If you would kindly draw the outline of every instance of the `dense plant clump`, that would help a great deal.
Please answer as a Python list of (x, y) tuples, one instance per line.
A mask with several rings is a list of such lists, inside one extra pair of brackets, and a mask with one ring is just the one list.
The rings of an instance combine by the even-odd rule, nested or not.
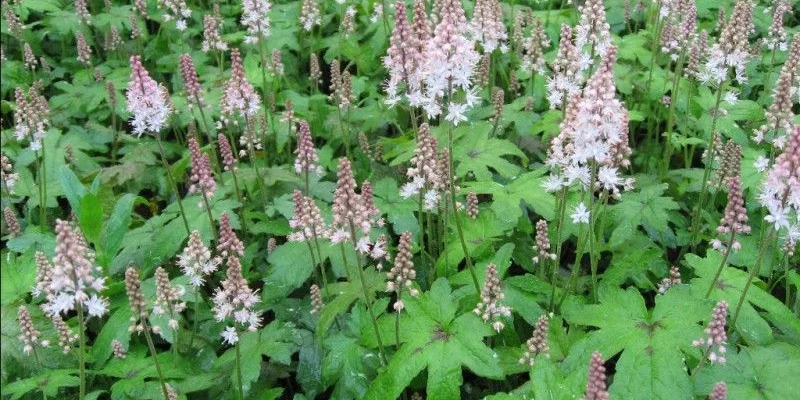
[(0, 385), (3, 399), (492, 399), (793, 399), (800, 393), (800, 210), (800, 8), (790, 0), (587, 0), (583, 1), (419, 0), (250, 0), (219, 2), (188, 0), (3, 0), (1, 37), (0, 272)]

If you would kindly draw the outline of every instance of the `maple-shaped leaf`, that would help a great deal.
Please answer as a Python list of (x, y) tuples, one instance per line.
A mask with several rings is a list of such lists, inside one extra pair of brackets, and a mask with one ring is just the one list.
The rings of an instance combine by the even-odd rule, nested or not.
[(616, 287), (602, 286), (599, 291), (600, 304), (588, 305), (567, 302), (564, 311), (564, 318), (573, 325), (598, 327), (571, 348), (563, 366), (568, 371), (585, 368), (587, 355), (597, 350), (607, 359), (621, 353), (615, 367), (615, 374), (610, 388), (611, 398), (638, 399), (693, 399), (693, 387), (686, 369), (684, 353), (695, 354), (699, 359), (699, 352), (691, 346), (692, 341), (703, 336), (701, 320), (709, 318), (713, 306), (712, 302), (687, 301), (691, 290), (686, 286), (675, 286), (664, 295), (657, 296), (654, 310), (648, 310), (640, 293), (634, 287), (623, 290)]
[[(402, 345), (392, 357), (386, 369), (373, 381), (364, 398), (370, 400), (397, 398), (405, 387), (423, 370), (427, 368), (427, 384), (426, 393), (429, 400), (460, 398), (460, 388), (463, 382), (462, 366), (466, 367), (476, 375), (499, 380), (504, 377), (497, 355), (483, 343), (483, 338), (492, 334), (492, 329), (471, 311), (456, 317), (456, 305), (451, 296), (451, 289), (446, 279), (441, 278), (434, 283), (429, 292), (418, 298), (404, 299), (405, 309), (402, 315), (400, 328)], [(394, 315), (389, 318), (393, 324)]]
[[(769, 323), (796, 342), (800, 340), (800, 319), (780, 301), (764, 290), (759, 286), (764, 284), (756, 278), (748, 290), (746, 298), (736, 322), (736, 329), (746, 341), (752, 344), (767, 344), (773, 341), (773, 331)], [(723, 269), (709, 298), (715, 301), (724, 300), (729, 304), (731, 316), (734, 312), (743, 288), (748, 278), (749, 273), (729, 265)], [(691, 285), (694, 296), (700, 298), (704, 297), (712, 283), (715, 274), (720, 264), (722, 256), (719, 252), (710, 251), (704, 259), (689, 253), (686, 258), (688, 265), (692, 267), (697, 277), (691, 280)]]
[(486, 122), (479, 122), (454, 131), (453, 134), (458, 136), (452, 152), (455, 168), (455, 175), (462, 178), (472, 171), (477, 181), (492, 181), (493, 171), (505, 178), (511, 178), (518, 174), (520, 170), (517, 162), (512, 162), (505, 158), (511, 156), (518, 157), (526, 165), (527, 157), (518, 147), (508, 140), (489, 137), (493, 125)]
[(695, 394), (703, 397), (710, 393), (715, 383), (720, 382), (725, 382), (728, 390), (728, 399), (772, 400), (795, 399), (800, 391), (800, 382), (797, 378), (800, 374), (800, 348), (783, 342), (777, 342), (769, 346), (761, 347), (745, 347), (740, 352), (730, 351), (726, 354), (727, 363), (711, 367), (703, 366), (697, 373)]
[(526, 206), (531, 208), (545, 219), (552, 220), (555, 216), (555, 197), (544, 190), (542, 184), (547, 178), (548, 168), (540, 168), (536, 170), (523, 173), (507, 184), (503, 184), (491, 181), (471, 182), (465, 185), (467, 189), (478, 194), (492, 194), (492, 202), (490, 207), (495, 213), (497, 219), (505, 226), (515, 226), (519, 218), (523, 216), (523, 207)]
[(612, 233), (609, 245), (613, 248), (623, 244), (631, 237), (641, 225), (653, 240), (669, 244), (674, 241), (674, 234), (669, 226), (669, 221), (675, 221), (676, 215), (668, 211), (680, 210), (680, 205), (670, 197), (661, 196), (667, 187), (667, 184), (655, 184), (639, 188), (640, 190), (623, 194), (620, 202), (612, 208), (613, 213), (618, 225)]

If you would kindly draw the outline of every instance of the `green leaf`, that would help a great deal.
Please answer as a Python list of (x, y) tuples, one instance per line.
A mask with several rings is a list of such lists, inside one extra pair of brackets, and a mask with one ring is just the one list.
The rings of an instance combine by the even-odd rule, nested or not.
[(363, 399), (377, 399), (396, 398), (418, 373), (427, 368), (428, 374), (426, 394), (429, 400), (450, 399), (460, 399), (460, 387), (463, 383), (462, 366), (466, 367), (479, 376), (494, 379), (500, 379), (504, 376), (495, 353), (483, 344), (483, 337), (489, 336), (493, 331), (473, 313), (466, 313), (454, 318), (456, 306), (453, 301), (449, 284), (443, 277), (434, 283), (429, 292), (420, 297), (404, 300), (407, 313), (401, 319), (401, 340), (403, 344), (392, 357), (388, 366), (371, 384)]
[(667, 242), (674, 235), (668, 223), (676, 219), (668, 212), (680, 209), (680, 205), (671, 198), (662, 195), (667, 188), (667, 184), (653, 184), (648, 186), (641, 187), (639, 191), (623, 193), (621, 202), (611, 208), (618, 225), (612, 233), (611, 241), (612, 247), (623, 245), (626, 239), (630, 238), (635, 227), (643, 227), (654, 241)]
[(728, 398), (732, 399), (765, 400), (779, 400), (795, 398), (800, 390), (800, 382), (797, 378), (800, 374), (800, 348), (786, 343), (777, 342), (769, 346), (763, 347), (745, 347), (740, 352), (730, 351), (726, 356), (727, 360), (725, 364), (699, 370), (695, 392), (697, 396), (705, 397), (717, 382), (725, 382), (728, 390)]
[(72, 370), (48, 370), (37, 376), (25, 379), (18, 380), (7, 385), (3, 389), (4, 395), (11, 395), (10, 400), (16, 400), (28, 393), (35, 392), (41, 392), (50, 397), (58, 397), (59, 389), (63, 387), (71, 387), (78, 386), (80, 381), (78, 377), (71, 375), (76, 371)]
[(565, 305), (564, 318), (572, 324), (598, 328), (572, 347), (564, 365), (567, 371), (585, 367), (588, 355), (597, 350), (606, 358), (610, 358), (621, 352), (616, 365), (615, 379), (610, 387), (611, 397), (638, 399), (693, 399), (691, 382), (684, 361), (684, 353), (699, 354), (691, 345), (692, 340), (703, 337), (700, 321), (709, 316), (713, 304), (709, 302), (685, 301), (691, 290), (685, 286), (675, 286), (664, 295), (657, 296), (655, 308), (651, 312), (646, 308), (644, 300), (635, 288), (624, 290), (614, 287), (601, 286), (599, 293), (600, 304), (586, 305), (570, 302)]
[[(800, 342), (800, 319), (780, 301), (762, 289), (763, 282), (756, 278), (750, 287), (736, 323), (736, 330), (751, 344), (767, 344), (773, 341), (773, 334), (769, 322), (795, 343)], [(714, 301), (725, 300), (731, 307), (732, 314), (748, 278), (749, 274), (732, 266), (728, 265), (723, 270), (710, 296)], [(720, 264), (722, 256), (717, 252), (710, 251), (704, 259), (689, 253), (686, 258), (688, 265), (692, 267), (697, 277), (692, 280), (691, 284), (694, 295), (699, 298), (704, 297), (713, 280), (715, 274)]]
[[(359, 281), (355, 280), (351, 282), (329, 283), (327, 289), (322, 291), (323, 296), (326, 297), (328, 292), (335, 295), (334, 300), (325, 299), (325, 304), (318, 320), (316, 333), (319, 338), (325, 337), (328, 330), (338, 316), (347, 311), (352, 303), (358, 299), (363, 297), (363, 290)], [(368, 292), (373, 293), (385, 289), (385, 275), (371, 268), (364, 270), (364, 275)], [(358, 280), (358, 275), (353, 278)]]
[(470, 190), (480, 194), (488, 194), (492, 195), (491, 209), (495, 212), (495, 216), (503, 226), (512, 227), (516, 225), (519, 218), (523, 216), (523, 206), (528, 206), (545, 219), (552, 220), (555, 216), (555, 199), (553, 195), (545, 191), (542, 186), (548, 171), (545, 167), (536, 170), (523, 173), (507, 184), (501, 184), (490, 180), (472, 183), (464, 185)]
[(504, 157), (515, 156), (522, 160), (523, 164), (527, 163), (527, 157), (517, 146), (505, 139), (490, 138), (491, 125), (485, 122), (480, 122), (466, 126), (463, 131), (459, 131), (462, 135), (454, 146), (452, 157), (456, 161), (455, 176), (464, 177), (470, 172), (474, 174), (475, 178), (480, 181), (492, 181), (493, 171), (504, 178), (512, 178), (521, 170), (516, 164), (509, 161)]
[(79, 223), (84, 235), (91, 243), (98, 244), (99, 242), (103, 226), (103, 208), (97, 196), (91, 193), (89, 193), (81, 197), (79, 211), (75, 213), (78, 215)]
[(131, 213), (131, 209), (136, 198), (134, 194), (124, 194), (117, 202), (106, 224), (105, 237), (105, 243), (104, 248), (106, 253), (110, 256), (116, 255), (120, 248), (124, 236), (127, 232), (132, 217)]
[(12, 304), (29, 293), (35, 284), (36, 276), (36, 267), (32, 252), (15, 258), (3, 260), (0, 270), (0, 281), (2, 281), (2, 285), (0, 285), (0, 297), (2, 305)]
[(86, 193), (86, 189), (73, 172), (66, 166), (62, 166), (60, 170), (60, 182), (65, 196), (66, 196), (71, 208), (80, 219), (80, 201)]

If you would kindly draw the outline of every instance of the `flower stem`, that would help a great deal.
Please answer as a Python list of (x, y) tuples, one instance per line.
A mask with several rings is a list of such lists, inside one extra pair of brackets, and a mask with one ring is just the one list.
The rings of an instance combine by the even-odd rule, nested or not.
[(43, 233), (47, 231), (48, 227), (47, 220), (47, 215), (46, 204), (47, 200), (46, 187), (47, 187), (46, 172), (45, 144), (43, 142), (41, 146), (40, 158), (39, 195), (40, 195), (39, 202), (39, 209), (40, 227)]
[(236, 361), (237, 384), (238, 386), (237, 396), (239, 400), (243, 400), (244, 396), (242, 379), (241, 364), (241, 358), (240, 343), (238, 340), (235, 345)]
[(723, 257), (718, 268), (710, 285), (705, 295), (705, 299), (709, 297), (713, 291), (714, 288), (717, 284), (717, 282), (725, 266), (735, 240), (736, 232), (735, 230), (732, 230), (731, 237), (729, 241), (723, 254)]
[(144, 334), (150, 351), (153, 358), (153, 360), (165, 400), (169, 400), (169, 395), (168, 391), (158, 359), (154, 344), (152, 338), (150, 334), (150, 329), (145, 320), (142, 318), (142, 323), (144, 330)]
[(194, 308), (192, 332), (190, 337), (189, 346), (190, 351), (193, 346), (193, 341), (197, 331), (199, 316), (199, 305), (200, 301), (199, 288), (195, 289), (195, 297)]
[(167, 175), (168, 181), (171, 187), (174, 192), (176, 197), (176, 201), (179, 207), (180, 213), (188, 236), (191, 233), (185, 211), (183, 207), (179, 191), (171, 173), (170, 167), (167, 161), (160, 133), (157, 133), (156, 137), (159, 148), (161, 159)]
[[(447, 186), (449, 189), (452, 205), (454, 219), (461, 246), (464, 253), (464, 257), (477, 293), (481, 293), (480, 285), (478, 281), (474, 266), (465, 241), (459, 213), (456, 208), (456, 202), (453, 172), (454, 157), (451, 154), (450, 160), (450, 164), (448, 167), (448, 179)], [(448, 130), (449, 148), (453, 149), (453, 143), (452, 126), (450, 126)]]
[(205, 210), (209, 220), (210, 225), (210, 229), (214, 237), (214, 240), (217, 241), (218, 239), (214, 221), (213, 217), (211, 213), (211, 209), (209, 201), (207, 196), (205, 192), (201, 190)]
[[(386, 366), (388, 362), (384, 348), (382, 339), (379, 328), (377, 324), (377, 319), (374, 313), (369, 297), (362, 264), (361, 259), (356, 252), (357, 270), (358, 268), (359, 278), (364, 296), (365, 304), (371, 319), (372, 324), (375, 331), (380, 353), (382, 365)], [(352, 220), (349, 221), (351, 235), (351, 239), (355, 245), (356, 241), (356, 231)]]
[[(399, 350), (400, 344), (400, 311), (396, 311), (395, 326), (395, 339), (396, 341), (395, 345)], [(397, 292), (397, 302), (401, 302), (402, 300), (402, 288), (398, 288), (400, 289)]]
[(751, 268), (750, 273), (744, 287), (743, 288), (739, 298), (734, 312), (729, 324), (731, 332), (735, 328), (735, 324), (737, 320), (745, 299), (748, 291), (755, 277), (758, 275), (763, 258), (771, 241), (772, 241), (776, 232), (773, 228), (762, 243), (762, 245), (755, 262)]
[(562, 239), (561, 239), (566, 209), (566, 200), (567, 189), (562, 187), (559, 199), (559, 209), (558, 220), (556, 230), (556, 258), (553, 263), (551, 282), (551, 290), (550, 303), (548, 309), (554, 311), (555, 300), (556, 282), (557, 273), (560, 266), (562, 246)]
[(670, 93), (671, 98), (667, 122), (667, 130), (664, 157), (664, 161), (662, 165), (661, 177), (663, 177), (669, 169), (670, 161), (672, 157), (673, 147), (673, 128), (675, 112), (678, 100), (678, 92), (683, 72), (683, 67), (686, 51), (682, 49), (680, 57), (676, 66), (672, 89)]
[(79, 373), (80, 380), (79, 393), (79, 400), (83, 400), (85, 398), (86, 386), (85, 354), (85, 329), (84, 310), (81, 306), (77, 307), (79, 328), (79, 349), (78, 353)]
[(719, 114), (719, 106), (721, 102), (722, 94), (727, 83), (727, 81), (721, 84), (717, 92), (715, 104), (713, 111), (711, 129), (709, 133), (709, 137), (706, 149), (706, 156), (704, 174), (699, 198), (692, 217), (692, 228), (689, 246), (694, 249), (699, 231), (700, 227), (701, 211), (707, 196), (708, 182), (713, 162), (713, 151), (714, 135)]

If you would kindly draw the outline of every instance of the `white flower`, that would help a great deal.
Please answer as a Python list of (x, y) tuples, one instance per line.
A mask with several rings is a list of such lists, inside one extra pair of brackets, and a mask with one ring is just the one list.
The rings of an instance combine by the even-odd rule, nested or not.
[(106, 299), (99, 297), (94, 293), (89, 299), (84, 302), (84, 306), (86, 307), (89, 316), (101, 317), (107, 312), (108, 306), (108, 302)]
[(739, 101), (738, 97), (736, 93), (732, 91), (727, 91), (724, 96), (724, 101), (732, 105), (734, 105)]
[(223, 331), (221, 335), (223, 339), (223, 343), (225, 343), (229, 345), (235, 345), (239, 340), (238, 333), (237, 333), (235, 328), (233, 327), (226, 327), (224, 331)]
[(448, 121), (452, 122), (456, 126), (462, 121), (467, 121), (467, 117), (463, 114), (466, 112), (468, 105), (466, 104), (460, 104), (451, 102), (448, 106), (448, 112), (445, 118)]
[(753, 165), (758, 172), (762, 172), (766, 170), (769, 166), (769, 159), (763, 156), (759, 156), (755, 161)]
[(565, 182), (558, 176), (554, 175), (549, 175), (546, 180), (542, 183), (542, 187), (549, 193), (555, 192), (559, 190), (565, 186)]
[(366, 254), (369, 253), (370, 249), (370, 238), (366, 236), (364, 236), (359, 239), (355, 247), (358, 252), (362, 254)]
[(429, 211), (436, 209), (438, 203), (439, 197), (439, 193), (434, 190), (428, 190), (424, 196), (424, 210)]
[(577, 224), (578, 223), (589, 223), (590, 216), (590, 212), (585, 206), (583, 202), (581, 202), (573, 209), (573, 213), (571, 214), (572, 222)]

